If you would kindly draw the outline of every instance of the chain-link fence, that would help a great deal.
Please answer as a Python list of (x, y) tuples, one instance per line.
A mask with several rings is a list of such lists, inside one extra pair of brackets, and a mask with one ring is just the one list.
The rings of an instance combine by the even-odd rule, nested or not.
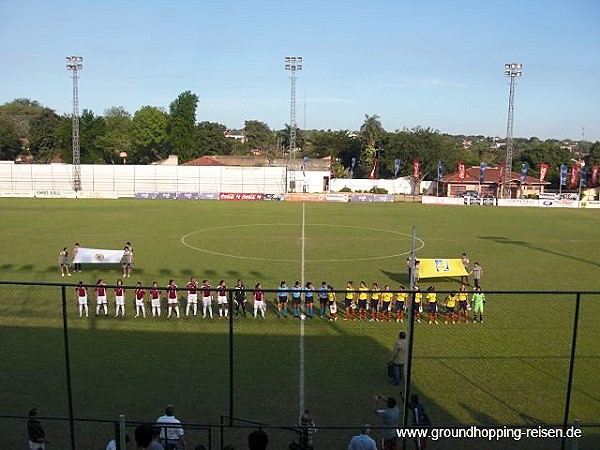
[[(87, 310), (79, 307), (79, 295), (74, 284), (0, 283), (0, 381), (4, 387), (0, 413), (0, 442), (3, 448), (26, 448), (26, 412), (37, 406), (50, 442), (47, 448), (103, 448), (115, 434), (114, 419), (122, 414), (128, 419), (127, 432), (133, 437), (134, 423), (155, 422), (170, 403), (185, 426), (189, 448), (202, 443), (207, 448), (246, 448), (248, 433), (260, 426), (270, 434), (270, 448), (286, 448), (299, 437), (300, 417), (307, 410), (319, 431), (314, 436), (314, 448), (343, 449), (364, 423), (372, 424), (374, 438), (382, 432), (382, 421), (375, 413), (375, 395), (392, 396), (401, 404), (405, 394), (418, 394), (435, 428), (457, 429), (461, 427), (543, 429), (570, 427), (577, 420), (582, 433), (581, 439), (525, 437), (495, 440), (445, 437), (429, 438), (429, 448), (445, 448), (449, 438), (453, 448), (480, 448), (483, 440), (486, 448), (529, 448), (560, 449), (576, 444), (584, 448), (600, 447), (600, 399), (595, 391), (600, 379), (600, 318), (594, 311), (600, 292), (487, 292), (483, 323), (473, 323), (473, 310), (467, 311), (469, 323), (445, 318), (444, 292), (437, 293), (439, 316), (430, 324), (426, 303), (419, 322), (414, 324), (410, 393), (405, 393), (391, 383), (385, 371), (391, 348), (399, 332), (407, 329), (407, 312), (401, 320), (394, 309), (389, 317), (369, 309), (363, 321), (353, 308), (345, 322), (344, 293), (338, 292), (337, 321), (329, 320), (330, 310), (320, 319), (318, 298), (311, 318), (303, 300), (300, 318), (293, 317), (292, 303), (286, 318), (277, 308), (277, 291), (266, 291), (266, 317), (254, 316), (250, 289), (247, 293), (246, 317), (233, 299), (233, 290), (228, 290), (227, 306), (212, 302), (212, 321), (199, 296), (197, 311), (186, 316), (187, 291), (178, 291), (179, 317), (173, 309), (170, 318), (165, 289), (161, 289), (161, 316), (154, 317), (146, 286), (145, 317), (135, 304), (135, 286), (126, 286), (124, 315), (115, 316), (114, 286), (108, 286), (107, 315), (102, 304), (97, 311), (95, 286), (87, 286)], [(415, 447), (411, 439), (407, 439), (409, 449)]]

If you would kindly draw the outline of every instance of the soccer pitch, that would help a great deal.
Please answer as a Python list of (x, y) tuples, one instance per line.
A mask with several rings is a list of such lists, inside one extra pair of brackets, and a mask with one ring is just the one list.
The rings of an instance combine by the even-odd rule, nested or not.
[[(418, 258), (458, 258), (464, 251), (484, 268), (482, 283), (485, 291), (600, 291), (597, 251), (600, 246), (599, 215), (593, 210), (473, 207), (439, 207), (416, 204), (356, 204), (244, 203), (155, 200), (64, 200), (0, 199), (1, 280), (94, 283), (100, 278), (112, 285), (120, 276), (120, 268), (84, 266), (83, 273), (61, 279), (57, 261), (59, 250), (79, 242), (85, 247), (119, 249), (129, 240), (135, 249), (134, 273), (124, 283), (149, 285), (154, 279), (163, 287), (171, 277), (181, 287), (193, 276), (209, 280), (213, 288), (223, 278), (231, 288), (239, 277), (249, 289), (260, 281), (265, 289), (275, 289), (280, 281), (310, 280), (317, 286), (324, 280), (341, 290), (348, 280), (392, 285), (407, 284), (405, 260), (410, 251), (412, 226), (416, 226)], [(436, 425), (556, 424), (562, 423), (573, 325), (574, 296), (510, 294), (488, 294), (485, 324), (436, 325), (418, 324), (415, 333), (413, 386)], [(75, 417), (106, 419), (125, 414), (128, 420), (155, 420), (166, 404), (174, 403), (183, 422), (218, 423), (220, 415), (228, 413), (228, 327), (226, 321), (194, 319), (133, 319), (133, 290), (128, 291), (126, 318), (77, 318), (75, 291), (69, 287), (69, 320)], [(385, 367), (394, 338), (407, 324), (308, 320), (304, 322), (303, 365), (300, 361), (300, 321), (278, 319), (271, 307), (266, 320), (235, 320), (235, 416), (280, 425), (296, 423), (302, 400), (320, 426), (379, 424), (373, 412), (373, 394), (398, 395), (385, 376)], [(40, 404), (46, 416), (66, 416), (60, 288), (0, 286), (1, 384), (6, 387), (1, 414), (24, 414), (31, 406)], [(599, 296), (583, 295), (570, 417), (588, 423), (600, 418), (600, 399), (596, 392), (600, 370), (600, 320), (593, 307)], [(321, 448), (344, 448), (352, 432), (321, 433)], [(80, 433), (83, 448), (108, 441), (112, 427)], [(439, 292), (458, 288), (457, 279), (421, 280), (422, 288), (434, 283)], [(90, 309), (95, 307), (94, 295), (90, 295)], [(109, 288), (110, 311), (115, 309)], [(444, 448), (440, 440), (430, 448)]]

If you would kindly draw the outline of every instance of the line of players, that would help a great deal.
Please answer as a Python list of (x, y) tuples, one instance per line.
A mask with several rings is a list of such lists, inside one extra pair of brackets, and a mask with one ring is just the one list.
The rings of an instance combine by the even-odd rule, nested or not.
[[(390, 321), (403, 322), (409, 301), (409, 293), (404, 285), (400, 285), (398, 292), (392, 292), (389, 283), (382, 290), (376, 282), (370, 287), (362, 280), (356, 289), (352, 281), (347, 281), (344, 294), (344, 320)], [(276, 291), (277, 297), (277, 317), (286, 318), (290, 315), (295, 318), (313, 318), (315, 314), (314, 301), (318, 300), (319, 308), (316, 314), (320, 318), (327, 318), (332, 321), (337, 321), (337, 306), (336, 293), (332, 286), (323, 281), (320, 288), (316, 289), (312, 283), (308, 281), (304, 287), (298, 280), (290, 287), (282, 280)], [(223, 279), (214, 290), (206, 279), (200, 285), (195, 277), (191, 277), (185, 288), (187, 293), (185, 313), (186, 317), (198, 315), (198, 294), (200, 293), (202, 305), (202, 317), (213, 319), (213, 293), (216, 293), (219, 318), (229, 318), (228, 287)], [(451, 292), (443, 301), (445, 323), (469, 322), (468, 312), (473, 305), (474, 314), (473, 321), (483, 322), (483, 306), (486, 298), (477, 285), (470, 302), (466, 284), (462, 283), (459, 292)], [(424, 309), (422, 304), (427, 303), (428, 324), (438, 324), (438, 303), (436, 289), (432, 284), (425, 292), (425, 300), (419, 286), (415, 287), (415, 321), (420, 324)], [(165, 289), (167, 308), (167, 317), (180, 317), (178, 287), (172, 278)], [(235, 315), (246, 317), (247, 292), (242, 280), (238, 279), (233, 290), (233, 300), (235, 307)], [(96, 294), (96, 315), (108, 315), (108, 305), (107, 288), (103, 280), (99, 278), (94, 289)], [(257, 283), (252, 291), (254, 309), (253, 316), (266, 318), (266, 294), (263, 289), (261, 283)], [(155, 280), (148, 292), (152, 317), (161, 317), (162, 291)], [(122, 279), (118, 279), (114, 288), (115, 308), (115, 317), (125, 316), (125, 290)], [(134, 292), (136, 317), (146, 317), (146, 291), (138, 280)], [(76, 288), (79, 308), (79, 316), (89, 316), (87, 287), (80, 281)]]

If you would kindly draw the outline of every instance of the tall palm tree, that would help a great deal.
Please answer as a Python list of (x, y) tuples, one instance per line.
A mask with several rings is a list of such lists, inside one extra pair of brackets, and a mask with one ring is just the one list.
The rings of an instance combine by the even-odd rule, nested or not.
[(367, 143), (367, 147), (374, 147), (376, 141), (379, 137), (385, 133), (385, 131), (381, 124), (380, 118), (377, 114), (370, 116), (365, 113), (365, 120), (360, 128), (360, 132)]

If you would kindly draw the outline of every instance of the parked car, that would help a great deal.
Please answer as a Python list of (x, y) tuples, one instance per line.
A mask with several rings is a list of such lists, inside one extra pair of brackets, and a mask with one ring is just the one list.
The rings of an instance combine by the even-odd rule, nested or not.
[(458, 197), (466, 198), (464, 197), (479, 199), (480, 197), (478, 192), (473, 190), (467, 190), (458, 195)]

